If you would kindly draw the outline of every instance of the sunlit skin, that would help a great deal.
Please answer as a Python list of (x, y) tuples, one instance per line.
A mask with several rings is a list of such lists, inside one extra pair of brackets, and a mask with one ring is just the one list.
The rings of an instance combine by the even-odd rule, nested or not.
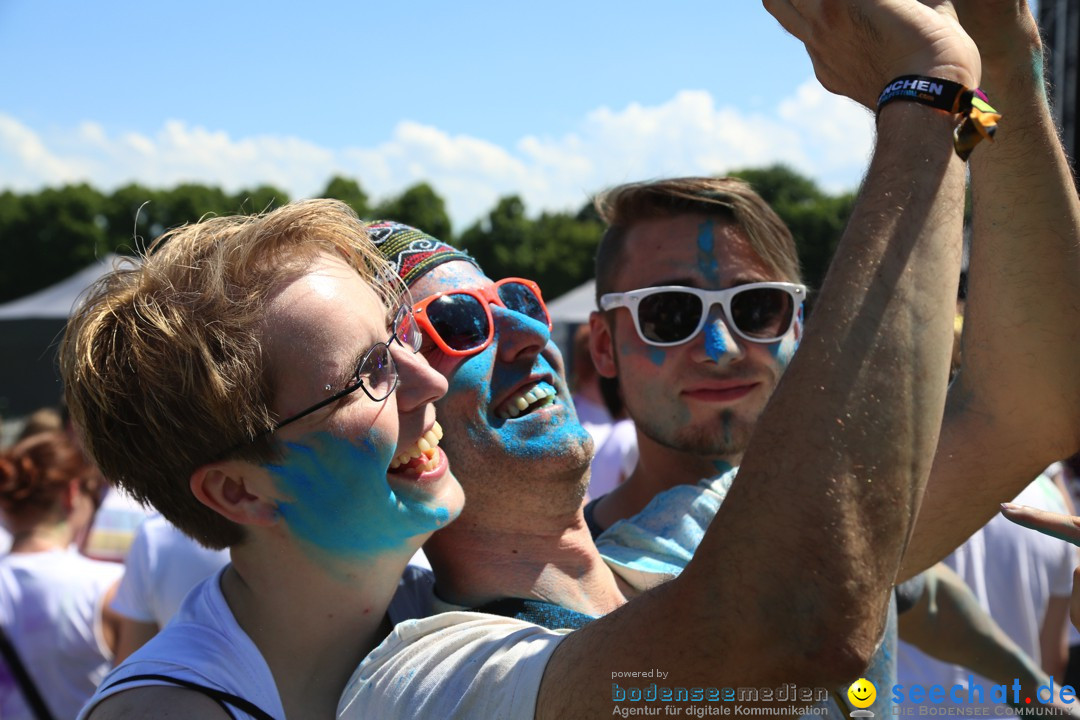
[[(629, 311), (621, 308), (605, 313), (594, 313), (590, 319), (592, 356), (600, 374), (618, 378), (626, 407), (638, 430), (639, 463), (629, 479), (598, 502), (593, 515), (602, 528), (641, 511), (656, 494), (672, 486), (722, 474), (739, 464), (758, 419), (794, 353), (802, 333), (802, 313), (785, 336), (774, 343), (754, 343), (737, 336), (727, 325), (720, 305), (713, 306), (700, 333), (684, 344), (667, 347), (648, 345), (638, 335)], [(661, 285), (678, 285), (718, 291), (752, 282), (792, 281), (766, 266), (750, 246), (742, 230), (724, 220), (700, 214), (687, 214), (638, 222), (628, 231), (611, 291), (620, 292)]]
[[(516, 514), (534, 505), (538, 512), (575, 512), (584, 492), (587, 467), (592, 454), (592, 439), (576, 418), (566, 381), (563, 360), (545, 324), (495, 305), (490, 305), (495, 327), (494, 342), (480, 353), (462, 358), (441, 353), (427, 338), (422, 351), (433, 367), (449, 379), (449, 391), (436, 405), (446, 431), (442, 443), (469, 498), (468, 515), (475, 513), (487, 523), (495, 522), (488, 499), (514, 503)], [(488, 286), (492, 281), (468, 262), (454, 261), (439, 266), (410, 287), (416, 302), (440, 291)], [(540, 408), (531, 408), (519, 417), (505, 419), (500, 412), (512, 397), (533, 386), (555, 391), (554, 401)]]
[[(432, 472), (387, 472), (393, 456), (411, 447), (436, 421), (433, 400), (445, 391), (445, 381), (417, 354), (393, 342), (390, 347), (401, 377), (400, 387), (382, 402), (372, 401), (362, 389), (276, 432), (284, 450), (279, 461), (266, 466), (278, 493), (277, 514), (291, 533), (310, 549), (311, 557), (354, 562), (357, 556), (373, 557), (383, 553), (411, 554), (432, 531), (446, 524), (461, 511), (462, 493), (444, 458)], [(268, 345), (278, 394), (275, 407), (281, 417), (289, 416), (348, 383), (360, 358), (376, 343), (389, 339), (383, 304), (371, 288), (342, 260), (324, 256), (310, 272), (287, 285), (270, 304)]]
[[(648, 345), (637, 335), (629, 312), (621, 308), (593, 320), (594, 335), (601, 331), (593, 349), (609, 362), (601, 370), (618, 377), (624, 389), (625, 402), (640, 431), (644, 455), (655, 447), (668, 455), (681, 454), (698, 468), (687, 477), (698, 478), (710, 466), (721, 468), (738, 463), (761, 412), (793, 354), (802, 330), (798, 321), (782, 340), (766, 344), (745, 341), (730, 330), (719, 306), (712, 307), (704, 330), (687, 343), (663, 349)], [(696, 213), (640, 222), (629, 230), (616, 278), (614, 292), (661, 285), (677, 285), (716, 290), (752, 282), (791, 280), (779, 277), (753, 251), (741, 230), (728, 223)]]

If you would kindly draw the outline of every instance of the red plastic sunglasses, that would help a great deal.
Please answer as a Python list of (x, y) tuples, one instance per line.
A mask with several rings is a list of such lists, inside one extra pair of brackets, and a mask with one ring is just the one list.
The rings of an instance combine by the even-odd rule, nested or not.
[(439, 292), (413, 305), (414, 316), (423, 333), (431, 338), (441, 351), (450, 356), (467, 356), (481, 352), (490, 345), (494, 337), (494, 321), (489, 305), (494, 304), (545, 324), (550, 332), (553, 326), (539, 287), (534, 281), (513, 277), (500, 280), (484, 287)]

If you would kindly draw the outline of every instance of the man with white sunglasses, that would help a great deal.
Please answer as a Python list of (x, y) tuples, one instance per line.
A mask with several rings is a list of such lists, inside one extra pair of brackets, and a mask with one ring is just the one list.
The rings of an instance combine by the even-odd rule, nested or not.
[(585, 513), (595, 536), (618, 520), (639, 513), (655, 495), (670, 487), (721, 475), (738, 465), (759, 418), (796, 349), (803, 332), (803, 310), (807, 289), (801, 282), (794, 238), (778, 216), (746, 182), (732, 178), (688, 178), (623, 185), (597, 199), (597, 206), (608, 225), (597, 254), (597, 294), (600, 311), (592, 313), (590, 338), (594, 361), (601, 375), (619, 378), (625, 405), (637, 428), (640, 455), (637, 468), (624, 484), (588, 505)]

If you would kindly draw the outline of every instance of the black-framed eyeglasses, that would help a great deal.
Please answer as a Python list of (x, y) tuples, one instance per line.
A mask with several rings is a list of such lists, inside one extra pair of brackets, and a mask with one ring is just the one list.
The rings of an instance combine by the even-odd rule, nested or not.
[(398, 372), (389, 347), (392, 342), (397, 341), (399, 345), (417, 352), (422, 344), (422, 336), (410, 306), (404, 303), (396, 312), (392, 325), (391, 336), (384, 342), (377, 343), (371, 347), (359, 362), (351, 381), (345, 388), (304, 410), (276, 423), (273, 428), (265, 431), (259, 435), (273, 432), (321, 409), (360, 389), (373, 401), (381, 402), (394, 392), (399, 382)]

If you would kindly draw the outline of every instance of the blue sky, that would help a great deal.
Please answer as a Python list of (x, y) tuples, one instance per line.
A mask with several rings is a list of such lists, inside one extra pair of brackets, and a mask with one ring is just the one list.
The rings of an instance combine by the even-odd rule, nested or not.
[(106, 191), (130, 181), (165, 187), (187, 180), (220, 185), (231, 191), (269, 181), (297, 197), (315, 195), (335, 172), (356, 177), (375, 201), (427, 179), (444, 198), (459, 230), (492, 207), (499, 196), (518, 192), (530, 211), (577, 209), (590, 194), (610, 184), (665, 175), (709, 173), (785, 161), (834, 190), (856, 186), (872, 139), (872, 122), (867, 112), (819, 88), (801, 44), (785, 33), (755, 0), (677, 0), (664, 6), (634, 1), (549, 2), (527, 8), (518, 3), (354, 2), (155, 2), (0, 0), (0, 66), (6, 70), (0, 97), (0, 188), (22, 191), (84, 179)]

